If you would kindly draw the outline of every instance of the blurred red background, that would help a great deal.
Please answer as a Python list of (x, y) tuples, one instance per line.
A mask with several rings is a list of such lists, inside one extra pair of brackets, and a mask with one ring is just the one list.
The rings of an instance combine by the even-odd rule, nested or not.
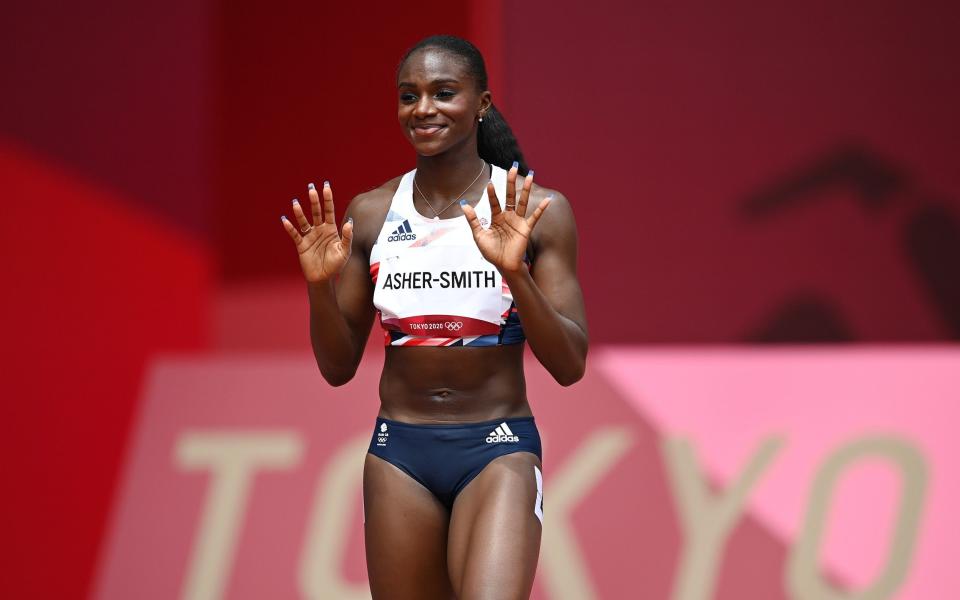
[(425, 35), (442, 32), (470, 37), (487, 56), (494, 98), (511, 124), (540, 182), (565, 192), (575, 208), (581, 239), (581, 271), (593, 344), (781, 342), (952, 342), (960, 338), (960, 145), (957, 4), (884, 0), (865, 7), (832, 3), (587, 3), (528, 1), (399, 4), (174, 2), (158, 6), (103, 2), (11, 3), (0, 26), (0, 176), (6, 200), (0, 245), (7, 288), (0, 316), (5, 334), (3, 407), (4, 549), (9, 597), (81, 597), (88, 590), (147, 363), (159, 352), (308, 351), (304, 286), (279, 218), (310, 181), (332, 181), (340, 216), (352, 196), (413, 167), (414, 158), (395, 126), (394, 69), (404, 49)]

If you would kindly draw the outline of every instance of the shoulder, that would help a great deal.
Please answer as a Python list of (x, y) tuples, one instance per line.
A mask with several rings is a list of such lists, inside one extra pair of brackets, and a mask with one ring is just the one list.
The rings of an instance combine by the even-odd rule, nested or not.
[(378, 235), (402, 177), (402, 175), (394, 178), (373, 189), (359, 194), (353, 198), (347, 208), (345, 218), (353, 218), (355, 240), (371, 245)]
[(558, 190), (538, 185), (534, 183), (528, 203), (527, 215), (530, 215), (545, 198), (551, 197), (550, 202), (535, 226), (531, 235), (531, 240), (535, 246), (557, 243), (576, 245), (576, 226), (572, 207), (568, 198)]
[(350, 217), (354, 218), (355, 222), (361, 217), (366, 217), (376, 215), (379, 211), (385, 215), (395, 194), (402, 176), (398, 176), (375, 188), (359, 194), (353, 198), (348, 206), (346, 214)]

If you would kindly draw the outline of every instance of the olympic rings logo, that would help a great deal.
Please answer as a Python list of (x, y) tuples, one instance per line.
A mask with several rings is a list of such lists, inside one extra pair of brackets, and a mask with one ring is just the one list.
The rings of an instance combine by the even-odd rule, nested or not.
[(449, 321), (444, 324), (445, 328), (449, 331), (460, 331), (463, 327), (463, 322), (458, 321), (454, 322), (453, 321)]

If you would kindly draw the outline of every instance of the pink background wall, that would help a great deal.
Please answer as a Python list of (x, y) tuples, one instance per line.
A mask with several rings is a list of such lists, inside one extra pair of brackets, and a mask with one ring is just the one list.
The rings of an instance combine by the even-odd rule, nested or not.
[[(807, 514), (818, 498), (816, 482), (845, 451), (863, 445), (865, 454), (845, 465), (824, 500), (828, 509), (822, 543), (814, 545), (817, 569), (810, 577), (849, 597), (892, 577), (878, 598), (923, 599), (950, 597), (960, 590), (960, 580), (950, 558), (957, 552), (955, 507), (960, 500), (960, 475), (956, 463), (960, 350), (939, 348), (779, 349), (634, 349), (611, 347), (595, 351), (589, 375), (574, 388), (560, 388), (532, 358), (528, 367), (528, 391), (544, 441), (544, 537), (534, 599), (645, 598), (798, 599), (790, 584), (791, 561), (804, 550), (804, 536), (818, 523)], [(337, 598), (368, 597), (363, 562), (363, 526), (359, 476), (376, 409), (378, 362), (368, 359), (354, 382), (339, 389), (317, 384), (314, 361), (299, 354), (222, 354), (204, 357), (181, 355), (157, 359), (149, 372), (99, 570), (94, 598)], [(700, 544), (685, 532), (678, 472), (692, 477), (714, 503), (727, 496), (753, 464), (760, 464), (712, 560), (716, 571), (710, 578), (684, 564), (684, 557)], [(689, 442), (695, 457), (686, 470), (672, 465), (668, 445)], [(915, 461), (903, 469), (879, 448), (894, 445)], [(672, 595), (693, 582), (696, 595)], [(762, 461), (763, 444), (775, 444), (767, 462)]]

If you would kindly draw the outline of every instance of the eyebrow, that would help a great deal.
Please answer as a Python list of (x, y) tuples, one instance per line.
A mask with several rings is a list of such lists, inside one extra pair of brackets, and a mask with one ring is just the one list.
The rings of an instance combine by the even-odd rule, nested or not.
[[(431, 80), (430, 85), (437, 85), (451, 83), (460, 83), (459, 80), (452, 78), (443, 78), (439, 79)], [(407, 82), (398, 82), (398, 88), (409, 87), (416, 87), (415, 83)]]

